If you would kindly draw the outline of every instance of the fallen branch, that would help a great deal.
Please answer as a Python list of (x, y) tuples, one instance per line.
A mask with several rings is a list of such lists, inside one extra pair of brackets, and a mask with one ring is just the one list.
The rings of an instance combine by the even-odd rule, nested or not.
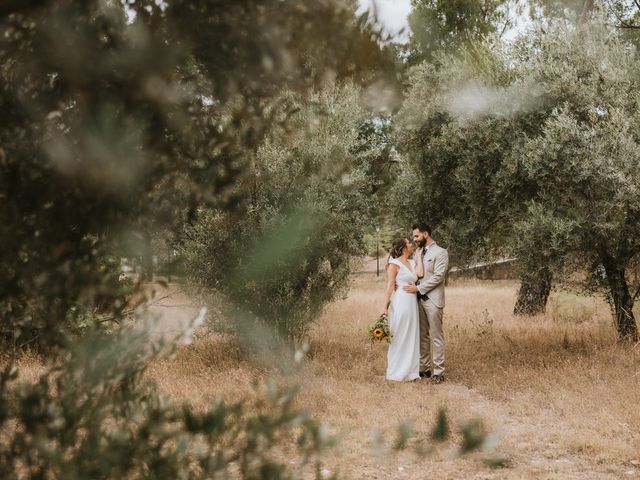
[(111, 315), (100, 320), (96, 323), (101, 324), (110, 321), (114, 321), (118, 324), (120, 319), (124, 317), (129, 316), (135, 312), (142, 305), (146, 308), (156, 305), (159, 302), (173, 295), (182, 292), (181, 288), (176, 290), (156, 299), (152, 302), (147, 304), (142, 303), (134, 308), (130, 309), (118, 314)]

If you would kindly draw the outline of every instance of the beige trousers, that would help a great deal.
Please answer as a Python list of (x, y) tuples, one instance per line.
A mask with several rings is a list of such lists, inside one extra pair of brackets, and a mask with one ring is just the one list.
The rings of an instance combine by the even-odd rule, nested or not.
[(430, 299), (419, 300), (420, 306), (420, 371), (424, 371), (431, 370), (432, 374), (437, 375), (444, 375), (444, 370), (445, 350), (443, 328), (443, 309), (436, 306)]

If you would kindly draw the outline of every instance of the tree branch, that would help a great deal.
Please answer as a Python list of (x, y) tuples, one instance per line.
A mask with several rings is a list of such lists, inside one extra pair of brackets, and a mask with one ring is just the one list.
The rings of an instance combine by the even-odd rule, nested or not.
[[(135, 312), (140, 305), (135, 307), (124, 311), (117, 315), (111, 315), (101, 319), (96, 323), (101, 324), (109, 321), (113, 321), (119, 324), (119, 320), (123, 317), (127, 316)], [(150, 307), (155, 305), (159, 302), (177, 293), (181, 293), (181, 288), (176, 290), (156, 299), (149, 303), (145, 304), (145, 307)]]
[(622, 22), (616, 26), (617, 28), (626, 29), (640, 29), (640, 25), (636, 24), (633, 24)]
[[(614, 2), (608, 2), (609, 6), (609, 9), (613, 14), (616, 18), (618, 23), (612, 26), (616, 28), (629, 29), (640, 29), (640, 25), (632, 23), (628, 20), (625, 20), (624, 16), (616, 9)], [(640, 10), (640, 0), (633, 0), (638, 9)]]
[(499, 35), (499, 38), (502, 38), (509, 26), (510, 28), (511, 24), (511, 21), (508, 19), (507, 19), (504, 24), (502, 29)]

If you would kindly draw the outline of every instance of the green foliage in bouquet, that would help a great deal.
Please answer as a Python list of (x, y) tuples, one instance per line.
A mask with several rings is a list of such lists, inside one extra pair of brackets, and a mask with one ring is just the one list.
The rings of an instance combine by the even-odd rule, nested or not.
[(387, 317), (382, 315), (369, 327), (368, 331), (369, 337), (372, 343), (376, 342), (380, 342), (386, 340), (389, 344), (393, 336), (390, 329)]

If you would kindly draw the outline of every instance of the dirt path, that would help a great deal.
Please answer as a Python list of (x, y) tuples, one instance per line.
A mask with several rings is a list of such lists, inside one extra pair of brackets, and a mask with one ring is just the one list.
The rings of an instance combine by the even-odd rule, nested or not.
[[(436, 402), (453, 398), (461, 408), (448, 411), (450, 420), (457, 424), (456, 418), (466, 415), (468, 410), (474, 413), (473, 417), (480, 419), (489, 424), (492, 435), (498, 433), (498, 442), (494, 451), (456, 458), (452, 458), (454, 448), (452, 443), (430, 456), (422, 459), (409, 452), (387, 455), (377, 459), (371, 452), (368, 436), (360, 434), (349, 435), (343, 440), (341, 453), (331, 458), (328, 463), (330, 472), (332, 464), (339, 474), (348, 478), (396, 479), (465, 479), (484, 480), (513, 479), (600, 480), (638, 478), (640, 473), (637, 467), (630, 463), (626, 464), (588, 461), (584, 456), (568, 454), (566, 446), (550, 439), (550, 433), (562, 429), (571, 429), (569, 422), (555, 419), (550, 423), (544, 412), (534, 417), (515, 414), (509, 411), (509, 406), (503, 402), (489, 399), (473, 389), (450, 382), (432, 388), (429, 384), (422, 387), (426, 398), (430, 397)], [(509, 462), (505, 468), (492, 468), (482, 463), (483, 458), (504, 458)], [(426, 433), (419, 423), (431, 425), (434, 413), (430, 411), (424, 415), (423, 423), (418, 417), (417, 424), (419, 437), (424, 437)], [(416, 402), (415, 396), (396, 392), (400, 402)], [(370, 395), (379, 395), (380, 388), (370, 387)], [(380, 394), (380, 401), (387, 402), (386, 396)], [(438, 392), (433, 394), (433, 388), (437, 388)], [(454, 431), (458, 427), (451, 425)], [(404, 408), (398, 404), (396, 408)]]
[[(555, 416), (551, 425), (549, 421), (549, 415), (544, 412), (534, 417), (513, 414), (505, 403), (488, 399), (476, 391), (461, 385), (448, 384), (447, 390), (468, 405), (480, 418), (485, 417), (491, 418), (491, 423), (498, 426), (496, 431), (500, 435), (502, 446), (496, 449), (496, 453), (506, 454), (512, 465), (510, 469), (503, 470), (493, 478), (521, 478), (522, 474), (529, 478), (580, 479), (588, 480), (619, 478), (637, 478), (640, 471), (631, 464), (626, 468), (622, 465), (586, 465), (583, 458), (567, 454), (566, 448), (550, 439), (550, 432), (560, 430), (569, 430), (571, 427), (567, 421)], [(491, 478), (481, 473), (478, 478)]]
[(154, 283), (145, 285), (144, 289), (148, 297), (148, 315), (152, 322), (153, 326), (151, 332), (152, 336), (163, 336), (167, 338), (174, 338), (184, 331), (191, 321), (198, 315), (200, 308), (194, 301), (185, 294), (183, 289), (179, 283), (171, 283), (164, 285)]

